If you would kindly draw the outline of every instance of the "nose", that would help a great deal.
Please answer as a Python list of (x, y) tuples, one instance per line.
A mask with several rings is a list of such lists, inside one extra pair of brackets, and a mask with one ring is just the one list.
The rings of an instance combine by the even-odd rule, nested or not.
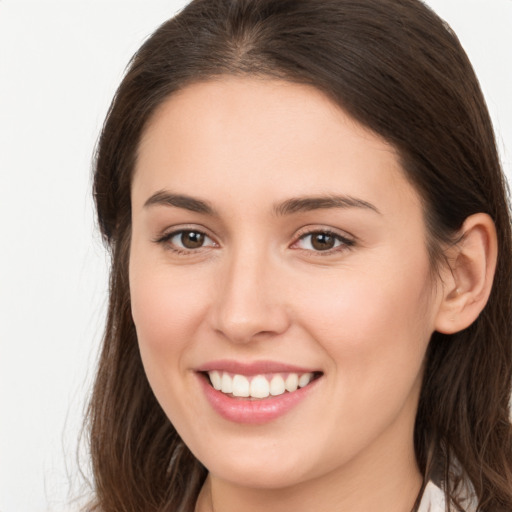
[(248, 250), (232, 256), (225, 264), (224, 270), (219, 273), (214, 302), (211, 309), (212, 325), (215, 331), (234, 343), (248, 343), (257, 339), (265, 339), (274, 337), (286, 331), (290, 324), (289, 309), (284, 299), (285, 293), (281, 271), (276, 264), (272, 265), (268, 258), (258, 250)]

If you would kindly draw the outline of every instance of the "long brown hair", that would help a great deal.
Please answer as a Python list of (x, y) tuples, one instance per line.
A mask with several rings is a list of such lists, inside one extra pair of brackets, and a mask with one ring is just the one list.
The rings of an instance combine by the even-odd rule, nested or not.
[(467, 216), (483, 211), (493, 218), (498, 233), (499, 253), (494, 285), (487, 306), (471, 327), (453, 335), (433, 334), (426, 356), (425, 374), (415, 426), (415, 453), (425, 480), (442, 481), (447, 497), (457, 503), (463, 479), (472, 483), (481, 511), (506, 512), (512, 511), (512, 435), (509, 406), (512, 376), (511, 224), (505, 182), (500, 166), (492, 126), (480, 87), (466, 55), (452, 30), (419, 0), (194, 0), (181, 13), (161, 26), (136, 53), (112, 103), (97, 147), (94, 190), (100, 228), (112, 257), (108, 318), (98, 371), (88, 416), (96, 498), (90, 509), (105, 512), (191, 511), (207, 472), (185, 446), (153, 396), (143, 370), (130, 309), (128, 269), (131, 225), (130, 186), (139, 141), (149, 118), (168, 96), (191, 83), (230, 73), (274, 77), (315, 86), (358, 121), (387, 140), (398, 150), (405, 173), (422, 198), (429, 237), (428, 247), (434, 269), (442, 258), (441, 243), (452, 240)]

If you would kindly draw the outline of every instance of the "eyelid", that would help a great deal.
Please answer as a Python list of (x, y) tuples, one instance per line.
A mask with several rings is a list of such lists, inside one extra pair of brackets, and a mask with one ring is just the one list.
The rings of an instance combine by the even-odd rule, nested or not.
[[(153, 239), (152, 241), (157, 244), (165, 245), (167, 249), (179, 254), (190, 254), (199, 252), (203, 249), (207, 249), (213, 247), (219, 247), (219, 243), (214, 239), (216, 238), (209, 233), (209, 230), (202, 226), (194, 225), (178, 225), (167, 228)], [(173, 237), (185, 232), (194, 232), (202, 234), (207, 238), (213, 242), (214, 244), (204, 245), (196, 249), (188, 249), (173, 245), (170, 241)]]
[[(356, 237), (346, 232), (330, 227), (319, 225), (310, 225), (302, 228), (295, 233), (294, 240), (290, 246), (291, 248), (303, 251), (317, 255), (329, 255), (351, 249), (357, 241)], [(209, 230), (202, 226), (196, 224), (194, 225), (179, 225), (166, 228), (163, 232), (155, 237), (152, 241), (157, 244), (166, 245), (169, 250), (179, 254), (191, 254), (214, 247), (220, 247), (214, 236), (209, 233)], [(308, 236), (311, 236), (318, 233), (326, 234), (341, 242), (341, 244), (330, 249), (322, 250), (307, 249), (296, 246), (299, 242)], [(170, 240), (175, 236), (187, 231), (201, 233), (213, 243), (208, 245), (204, 245), (194, 249), (183, 248), (170, 243)]]
[[(302, 227), (296, 234), (294, 238), (294, 242), (291, 244), (291, 248), (293, 248), (317, 255), (327, 255), (351, 249), (357, 243), (357, 238), (349, 233), (330, 227), (317, 225), (313, 226)], [(305, 249), (299, 247), (295, 247), (299, 242), (307, 237), (318, 233), (326, 234), (333, 237), (342, 242), (341, 245), (322, 251), (319, 250)]]

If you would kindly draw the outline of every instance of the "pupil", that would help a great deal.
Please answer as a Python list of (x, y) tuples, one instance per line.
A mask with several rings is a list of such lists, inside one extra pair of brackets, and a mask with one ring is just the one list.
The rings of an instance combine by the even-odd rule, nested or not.
[(314, 248), (321, 251), (325, 250), (333, 249), (335, 240), (333, 236), (325, 233), (318, 233), (313, 235), (312, 240), (312, 244)]
[(204, 234), (196, 232), (183, 232), (181, 236), (181, 241), (184, 247), (189, 249), (193, 249), (198, 248), (202, 246), (204, 242)]

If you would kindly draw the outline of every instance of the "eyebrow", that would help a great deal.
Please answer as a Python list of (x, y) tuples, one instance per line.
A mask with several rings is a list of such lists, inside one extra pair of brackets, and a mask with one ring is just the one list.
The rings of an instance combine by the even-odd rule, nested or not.
[(317, 196), (292, 198), (274, 206), (274, 212), (281, 216), (300, 212), (304, 212), (319, 209), (342, 208), (360, 208), (369, 210), (379, 214), (381, 213), (374, 205), (366, 201), (349, 196), (341, 195), (330, 195), (326, 196)]
[[(311, 196), (292, 198), (278, 204), (274, 205), (273, 209), (275, 214), (279, 216), (283, 216), (301, 212), (313, 211), (319, 209), (342, 208), (360, 208), (369, 210), (380, 214), (379, 210), (372, 204), (366, 201), (349, 196), (341, 195), (327, 195), (325, 196)], [(185, 209), (194, 212), (214, 216), (218, 215), (216, 211), (210, 203), (184, 194), (177, 194), (164, 190), (160, 190), (148, 198), (144, 204), (144, 208), (156, 205), (169, 206)]]
[(188, 210), (194, 212), (209, 215), (217, 215), (215, 209), (208, 202), (185, 195), (181, 194), (176, 194), (163, 190), (161, 190), (149, 197), (144, 204), (144, 208), (156, 205), (172, 206)]

